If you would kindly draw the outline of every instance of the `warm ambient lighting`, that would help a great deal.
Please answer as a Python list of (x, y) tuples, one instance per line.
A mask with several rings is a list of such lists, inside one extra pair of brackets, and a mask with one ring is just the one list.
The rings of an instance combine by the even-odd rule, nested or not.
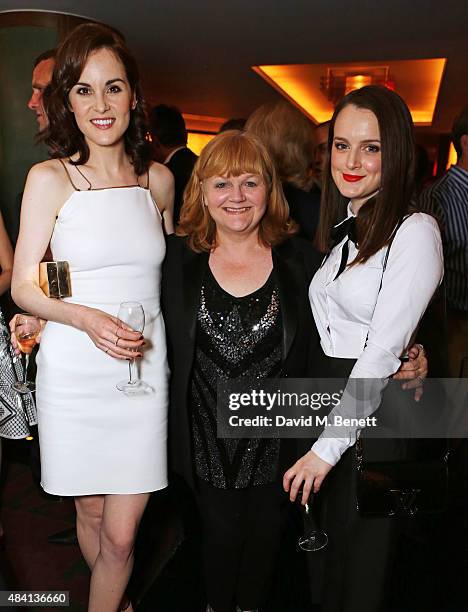
[(188, 131), (191, 131), (205, 133), (210, 133), (214, 134), (218, 133), (221, 126), (226, 120), (226, 118), (203, 115), (198, 115), (187, 113), (183, 113), (184, 120)]
[(218, 133), (221, 126), (226, 120), (226, 118), (203, 115), (199, 115), (184, 113), (183, 114), (188, 133), (188, 146), (192, 151), (198, 155), (207, 143)]
[(449, 151), (447, 164), (446, 169), (448, 170), (452, 165), (456, 165), (457, 163), (457, 154), (454, 146), (451, 142)]
[(316, 123), (320, 123), (330, 119), (334, 108), (333, 103), (327, 99), (320, 87), (324, 75), (332, 71), (344, 71), (348, 74), (356, 76), (366, 76), (384, 67), (391, 76), (390, 88), (395, 90), (404, 98), (410, 109), (414, 122), (418, 125), (431, 125), (447, 58), (432, 59), (377, 61), (361, 63), (309, 64), (269, 65), (253, 66), (252, 69)]
[(345, 96), (350, 92), (368, 85), (372, 84), (372, 77), (369, 75), (349, 75), (345, 77)]
[(371, 84), (385, 86), (391, 83), (393, 89), (394, 82), (389, 75), (389, 67), (385, 65), (356, 67), (355, 65), (351, 68), (347, 65), (339, 66), (328, 67), (325, 74), (320, 79), (320, 88), (322, 92), (331, 103), (335, 106), (343, 97), (350, 92)]
[(188, 132), (188, 141), (187, 145), (189, 149), (193, 151), (196, 155), (200, 155), (201, 152), (204, 147), (214, 136), (214, 134), (198, 133)]

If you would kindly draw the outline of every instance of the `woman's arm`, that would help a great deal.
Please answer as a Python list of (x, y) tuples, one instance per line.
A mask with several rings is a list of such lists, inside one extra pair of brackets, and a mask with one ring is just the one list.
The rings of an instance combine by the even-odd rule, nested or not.
[(13, 262), (13, 250), (7, 233), (4, 224), (2, 217), (0, 213), (0, 296), (10, 287), (12, 274)]
[(158, 163), (153, 163), (149, 170), (149, 185), (152, 196), (163, 218), (165, 231), (167, 235), (174, 233), (173, 211), (174, 209), (174, 178), (170, 170), (163, 165)]
[[(15, 257), (12, 282), (12, 297), (19, 307), (43, 319), (69, 325), (86, 332), (97, 347), (114, 357), (122, 359), (130, 358), (136, 355), (127, 349), (140, 347), (143, 342), (137, 332), (131, 332), (121, 326), (116, 318), (95, 309), (46, 297), (39, 286), (39, 264), (48, 245), (61, 207), (71, 194), (71, 188), (58, 160), (49, 160), (33, 167), (28, 175), (23, 197), (20, 228)], [(121, 339), (116, 347), (116, 338)]]

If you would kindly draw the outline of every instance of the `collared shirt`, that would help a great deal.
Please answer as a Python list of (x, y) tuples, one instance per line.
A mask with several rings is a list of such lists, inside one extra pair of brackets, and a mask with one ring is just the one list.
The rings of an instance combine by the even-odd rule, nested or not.
[[(330, 357), (358, 359), (349, 377), (365, 379), (381, 379), (383, 388), (387, 379), (397, 371), (401, 364), (400, 357), (407, 347), (416, 328), (443, 276), (443, 259), (441, 236), (436, 222), (429, 214), (415, 213), (408, 217), (399, 228), (392, 243), (385, 271), (383, 269), (387, 246), (381, 249), (364, 263), (347, 268), (335, 279), (341, 260), (342, 248), (348, 237), (344, 238), (332, 251), (312, 280), (309, 291), (309, 297), (324, 353)], [(357, 429), (350, 429), (344, 437), (333, 438), (321, 436), (312, 448), (319, 456), (330, 464), (335, 465), (343, 453), (356, 439)], [(346, 389), (340, 404), (333, 410), (332, 415), (355, 416), (355, 407), (346, 406)], [(348, 264), (354, 260), (358, 252), (353, 242), (349, 241)], [(378, 404), (366, 406), (366, 417), (378, 408)], [(353, 215), (348, 205), (348, 217)]]
[(452, 166), (442, 178), (421, 193), (418, 203), (420, 208), (429, 212), (435, 216), (440, 223), (444, 244), (445, 266), (445, 277), (448, 305), (452, 308), (459, 310), (468, 311), (468, 171), (458, 166)]

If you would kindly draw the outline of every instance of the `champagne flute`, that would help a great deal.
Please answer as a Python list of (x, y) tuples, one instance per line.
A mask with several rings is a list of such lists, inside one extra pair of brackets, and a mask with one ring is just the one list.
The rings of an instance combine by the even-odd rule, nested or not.
[(20, 313), (15, 320), (15, 327), (14, 331), (16, 338), (18, 347), (25, 357), (23, 376), (23, 380), (13, 383), (12, 388), (20, 394), (27, 394), (35, 391), (35, 383), (27, 380), (27, 375), (29, 363), (29, 357), (36, 343), (37, 338), (41, 331), (41, 325), (38, 317), (25, 313)]
[(328, 536), (325, 531), (317, 527), (312, 508), (312, 501), (314, 494), (311, 490), (307, 503), (305, 505), (301, 504), (303, 492), (302, 489), (297, 493), (296, 502), (300, 505), (304, 528), (303, 535), (298, 538), (298, 545), (300, 549), (307, 552), (311, 552), (320, 550), (327, 546), (328, 542)]
[[(135, 331), (142, 333), (145, 325), (145, 315), (143, 307), (139, 302), (122, 302), (119, 309), (118, 318), (125, 323)], [(153, 388), (142, 380), (138, 379), (137, 375), (133, 373), (135, 359), (128, 360), (129, 370), (129, 379), (121, 381), (116, 385), (117, 389), (128, 395), (139, 395), (153, 392)]]

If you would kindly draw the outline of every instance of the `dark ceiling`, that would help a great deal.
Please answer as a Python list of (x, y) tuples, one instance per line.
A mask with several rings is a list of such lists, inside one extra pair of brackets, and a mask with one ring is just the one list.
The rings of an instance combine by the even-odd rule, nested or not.
[(165, 102), (178, 105), (185, 113), (226, 117), (248, 115), (256, 106), (279, 96), (249, 68), (255, 64), (310, 63), (448, 57), (448, 62), (441, 88), (432, 129), (437, 132), (448, 132), (454, 115), (468, 102), (468, 2), (461, 0), (428, 1), (420, 0), (334, 0), (322, 1), (300, 0), (235, 0), (229, 1), (199, 0), (195, 1), (159, 0), (110, 1), (104, 0), (0, 0), (0, 10), (45, 10), (62, 12), (91, 18), (111, 25), (124, 33), (139, 62), (147, 98), (152, 103)]

